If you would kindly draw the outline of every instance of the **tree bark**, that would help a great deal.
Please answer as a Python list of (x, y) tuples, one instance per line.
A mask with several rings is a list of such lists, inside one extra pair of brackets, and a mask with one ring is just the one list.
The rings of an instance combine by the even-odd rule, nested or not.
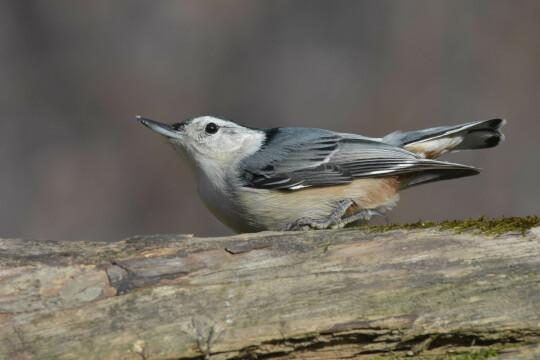
[(313, 359), (403, 357), (457, 359), (465, 353), (471, 358), (534, 359), (540, 356), (540, 229), (535, 227), (526, 233), (491, 236), (435, 230), (397, 230), (377, 234), (356, 229), (289, 233), (260, 233), (217, 238), (197, 238), (185, 235), (139, 236), (113, 243), (69, 241), (34, 241), (15, 239), (0, 239), (0, 359), (72, 359), (309, 358)]

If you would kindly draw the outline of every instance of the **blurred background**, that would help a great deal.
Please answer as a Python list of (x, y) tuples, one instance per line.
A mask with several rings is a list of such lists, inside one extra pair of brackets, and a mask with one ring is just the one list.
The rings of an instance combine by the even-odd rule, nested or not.
[(405, 191), (397, 208), (389, 215), (392, 222), (404, 222), (488, 216), (540, 214), (540, 146), (540, 1), (455, 0), (365, 1), (271, 0), (91, 1), (0, 1), (0, 236), (45, 239), (113, 240), (136, 234), (165, 233), (194, 233), (198, 235), (221, 235), (231, 233), (206, 210), (198, 198), (192, 175), (164, 140), (134, 121), (137, 113), (168, 123), (209, 113), (253, 127), (296, 126), (321, 127), (379, 137), (396, 129), (407, 130), (500, 117), (508, 118), (507, 141), (495, 149), (455, 154), (447, 159), (479, 166), (484, 170), (479, 176), (427, 185)]

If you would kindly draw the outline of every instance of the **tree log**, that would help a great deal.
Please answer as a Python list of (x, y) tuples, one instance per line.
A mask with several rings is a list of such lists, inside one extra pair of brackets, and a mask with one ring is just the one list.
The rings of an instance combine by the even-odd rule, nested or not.
[(0, 359), (153, 359), (308, 358), (312, 359), (361, 358), (483, 359), (491, 356), (503, 359), (540, 359), (540, 231), (537, 226), (524, 234), (511, 233), (495, 236), (428, 229), (376, 232), (355, 229), (286, 233), (268, 232), (216, 238), (197, 238), (187, 235), (139, 236), (112, 243), (72, 241), (35, 241), (16, 239), (0, 239)]

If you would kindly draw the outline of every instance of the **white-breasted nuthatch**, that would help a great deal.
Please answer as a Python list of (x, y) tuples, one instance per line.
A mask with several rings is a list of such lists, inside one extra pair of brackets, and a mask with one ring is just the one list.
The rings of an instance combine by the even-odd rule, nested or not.
[(296, 127), (261, 129), (245, 127), (229, 121), (209, 116), (199, 117), (170, 125), (137, 116), (141, 123), (167, 138), (176, 150), (186, 158), (196, 175), (199, 194), (210, 211), (225, 224), (237, 232), (258, 231), (339, 228), (358, 221), (366, 220), (395, 206), (399, 191), (415, 185), (478, 174), (478, 168), (459, 164), (433, 160), (442, 154), (452, 151), (494, 147), (504, 138), (500, 130), (506, 121), (498, 119), (406, 132), (394, 132), (382, 138), (373, 138), (321, 129)]

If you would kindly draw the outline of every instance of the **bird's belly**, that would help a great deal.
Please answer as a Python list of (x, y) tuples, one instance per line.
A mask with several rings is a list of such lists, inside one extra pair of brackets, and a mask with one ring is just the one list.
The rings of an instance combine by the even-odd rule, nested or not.
[(307, 217), (316, 220), (326, 220), (335, 208), (338, 202), (345, 199), (351, 199), (357, 204), (359, 209), (376, 209), (383, 211), (391, 209), (396, 203), (398, 199), (399, 182), (393, 178), (372, 178), (368, 179), (358, 179), (349, 184), (344, 185), (304, 189), (296, 191), (285, 191), (249, 188), (241, 188), (237, 195), (237, 201), (241, 206), (242, 211), (240, 215), (244, 227), (253, 230), (280, 230), (287, 224), (291, 223), (303, 217)]

